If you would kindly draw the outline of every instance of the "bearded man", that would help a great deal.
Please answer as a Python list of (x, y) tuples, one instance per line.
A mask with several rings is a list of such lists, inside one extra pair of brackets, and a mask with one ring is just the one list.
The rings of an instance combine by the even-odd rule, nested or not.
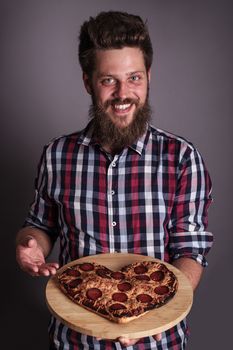
[[(211, 200), (211, 181), (201, 156), (191, 143), (182, 138), (156, 128), (150, 125), (151, 113), (149, 102), (149, 89), (153, 51), (147, 27), (140, 17), (126, 13), (109, 11), (101, 13), (83, 24), (80, 33), (79, 58), (83, 73), (83, 83), (92, 100), (89, 112), (91, 119), (84, 130), (55, 139), (45, 147), (41, 159), (35, 187), (35, 197), (23, 228), (18, 232), (16, 254), (18, 263), (23, 270), (34, 276), (47, 276), (55, 274), (58, 267), (84, 256), (113, 252), (125, 252), (151, 256), (173, 264), (187, 276), (194, 290), (200, 281), (203, 269), (207, 265), (206, 256), (212, 244), (212, 234), (206, 231), (207, 223), (207, 210)], [(123, 337), (113, 340), (98, 339), (84, 335), (69, 329), (58, 320), (52, 316), (49, 328), (50, 340), (50, 349), (121, 349), (127, 347), (131, 349), (184, 349), (187, 343), (188, 331), (185, 320), (163, 333), (141, 339), (128, 339)], [(56, 239), (60, 239), (59, 263), (45, 263)]]

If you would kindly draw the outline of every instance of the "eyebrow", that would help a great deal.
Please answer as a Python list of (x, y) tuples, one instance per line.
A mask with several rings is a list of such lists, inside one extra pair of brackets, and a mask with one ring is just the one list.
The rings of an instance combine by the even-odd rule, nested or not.
[[(105, 72), (101, 73), (98, 75), (98, 78), (105, 77), (112, 77), (116, 76), (117, 78), (117, 75)], [(127, 76), (131, 76), (135, 74), (139, 74), (138, 73), (146, 75), (146, 72), (141, 70), (137, 71), (133, 71), (126, 74)]]

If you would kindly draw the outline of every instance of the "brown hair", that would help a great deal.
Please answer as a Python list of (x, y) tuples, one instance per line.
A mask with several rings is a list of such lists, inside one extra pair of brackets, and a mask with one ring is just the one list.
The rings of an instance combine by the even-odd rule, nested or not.
[(79, 39), (79, 59), (82, 70), (90, 77), (95, 67), (95, 50), (100, 49), (119, 49), (127, 46), (130, 47), (138, 47), (142, 51), (147, 72), (151, 66), (153, 57), (153, 50), (148, 30), (146, 25), (139, 16), (133, 15), (124, 12), (112, 11), (107, 12), (101, 12), (96, 18), (90, 17), (89, 21), (85, 21), (81, 27)]

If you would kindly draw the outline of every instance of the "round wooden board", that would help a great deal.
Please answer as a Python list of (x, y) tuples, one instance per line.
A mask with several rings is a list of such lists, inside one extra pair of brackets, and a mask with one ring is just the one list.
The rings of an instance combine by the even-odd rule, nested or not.
[[(161, 307), (150, 311), (137, 319), (125, 324), (119, 324), (108, 320), (85, 309), (71, 301), (60, 289), (57, 281), (56, 276), (51, 277), (48, 282), (46, 288), (46, 299), (47, 305), (51, 313), (65, 325), (74, 330), (88, 335), (105, 339), (115, 339), (121, 336), (127, 337), (133, 339), (155, 335), (168, 329), (175, 325), (185, 318), (191, 308), (193, 300), (193, 293), (192, 288), (188, 280), (183, 273), (170, 264), (163, 262), (178, 278), (178, 289), (176, 294), (168, 303)], [(105, 266), (114, 271), (120, 270), (124, 266), (135, 262), (149, 260), (160, 261), (151, 257), (134, 254), (120, 253), (111, 253), (107, 254), (100, 254), (81, 258), (70, 263), (62, 267), (59, 271), (60, 272), (68, 266), (83, 262), (95, 262)]]

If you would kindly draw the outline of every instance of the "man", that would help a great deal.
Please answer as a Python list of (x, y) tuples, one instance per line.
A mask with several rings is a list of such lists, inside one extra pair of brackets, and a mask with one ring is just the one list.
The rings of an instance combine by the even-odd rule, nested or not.
[[(35, 190), (35, 197), (24, 226), (18, 233), (16, 253), (18, 262), (23, 270), (34, 276), (47, 276), (55, 274), (58, 267), (58, 263), (46, 263), (45, 259), (50, 252), (56, 239), (60, 238), (60, 248), (59, 262), (60, 266), (83, 256), (111, 252), (125, 252), (148, 255), (172, 263), (188, 277), (194, 290), (199, 282), (203, 268), (207, 264), (205, 257), (212, 245), (212, 235), (206, 231), (207, 223), (207, 210), (211, 201), (211, 182), (207, 171), (200, 155), (192, 144), (181, 138), (155, 128), (150, 125), (151, 110), (149, 103), (149, 88), (153, 51), (147, 28), (140, 17), (119, 12), (101, 13), (83, 24), (80, 34), (79, 58), (83, 73), (84, 84), (93, 101), (90, 110), (91, 120), (85, 129), (79, 132), (53, 140), (44, 149), (39, 166)], [(52, 349), (120, 349), (127, 345), (132, 349), (185, 349), (188, 332), (185, 320), (166, 332), (154, 336), (136, 340), (121, 338), (112, 341), (94, 338), (79, 334), (61, 324), (58, 320), (52, 317), (49, 329)]]

